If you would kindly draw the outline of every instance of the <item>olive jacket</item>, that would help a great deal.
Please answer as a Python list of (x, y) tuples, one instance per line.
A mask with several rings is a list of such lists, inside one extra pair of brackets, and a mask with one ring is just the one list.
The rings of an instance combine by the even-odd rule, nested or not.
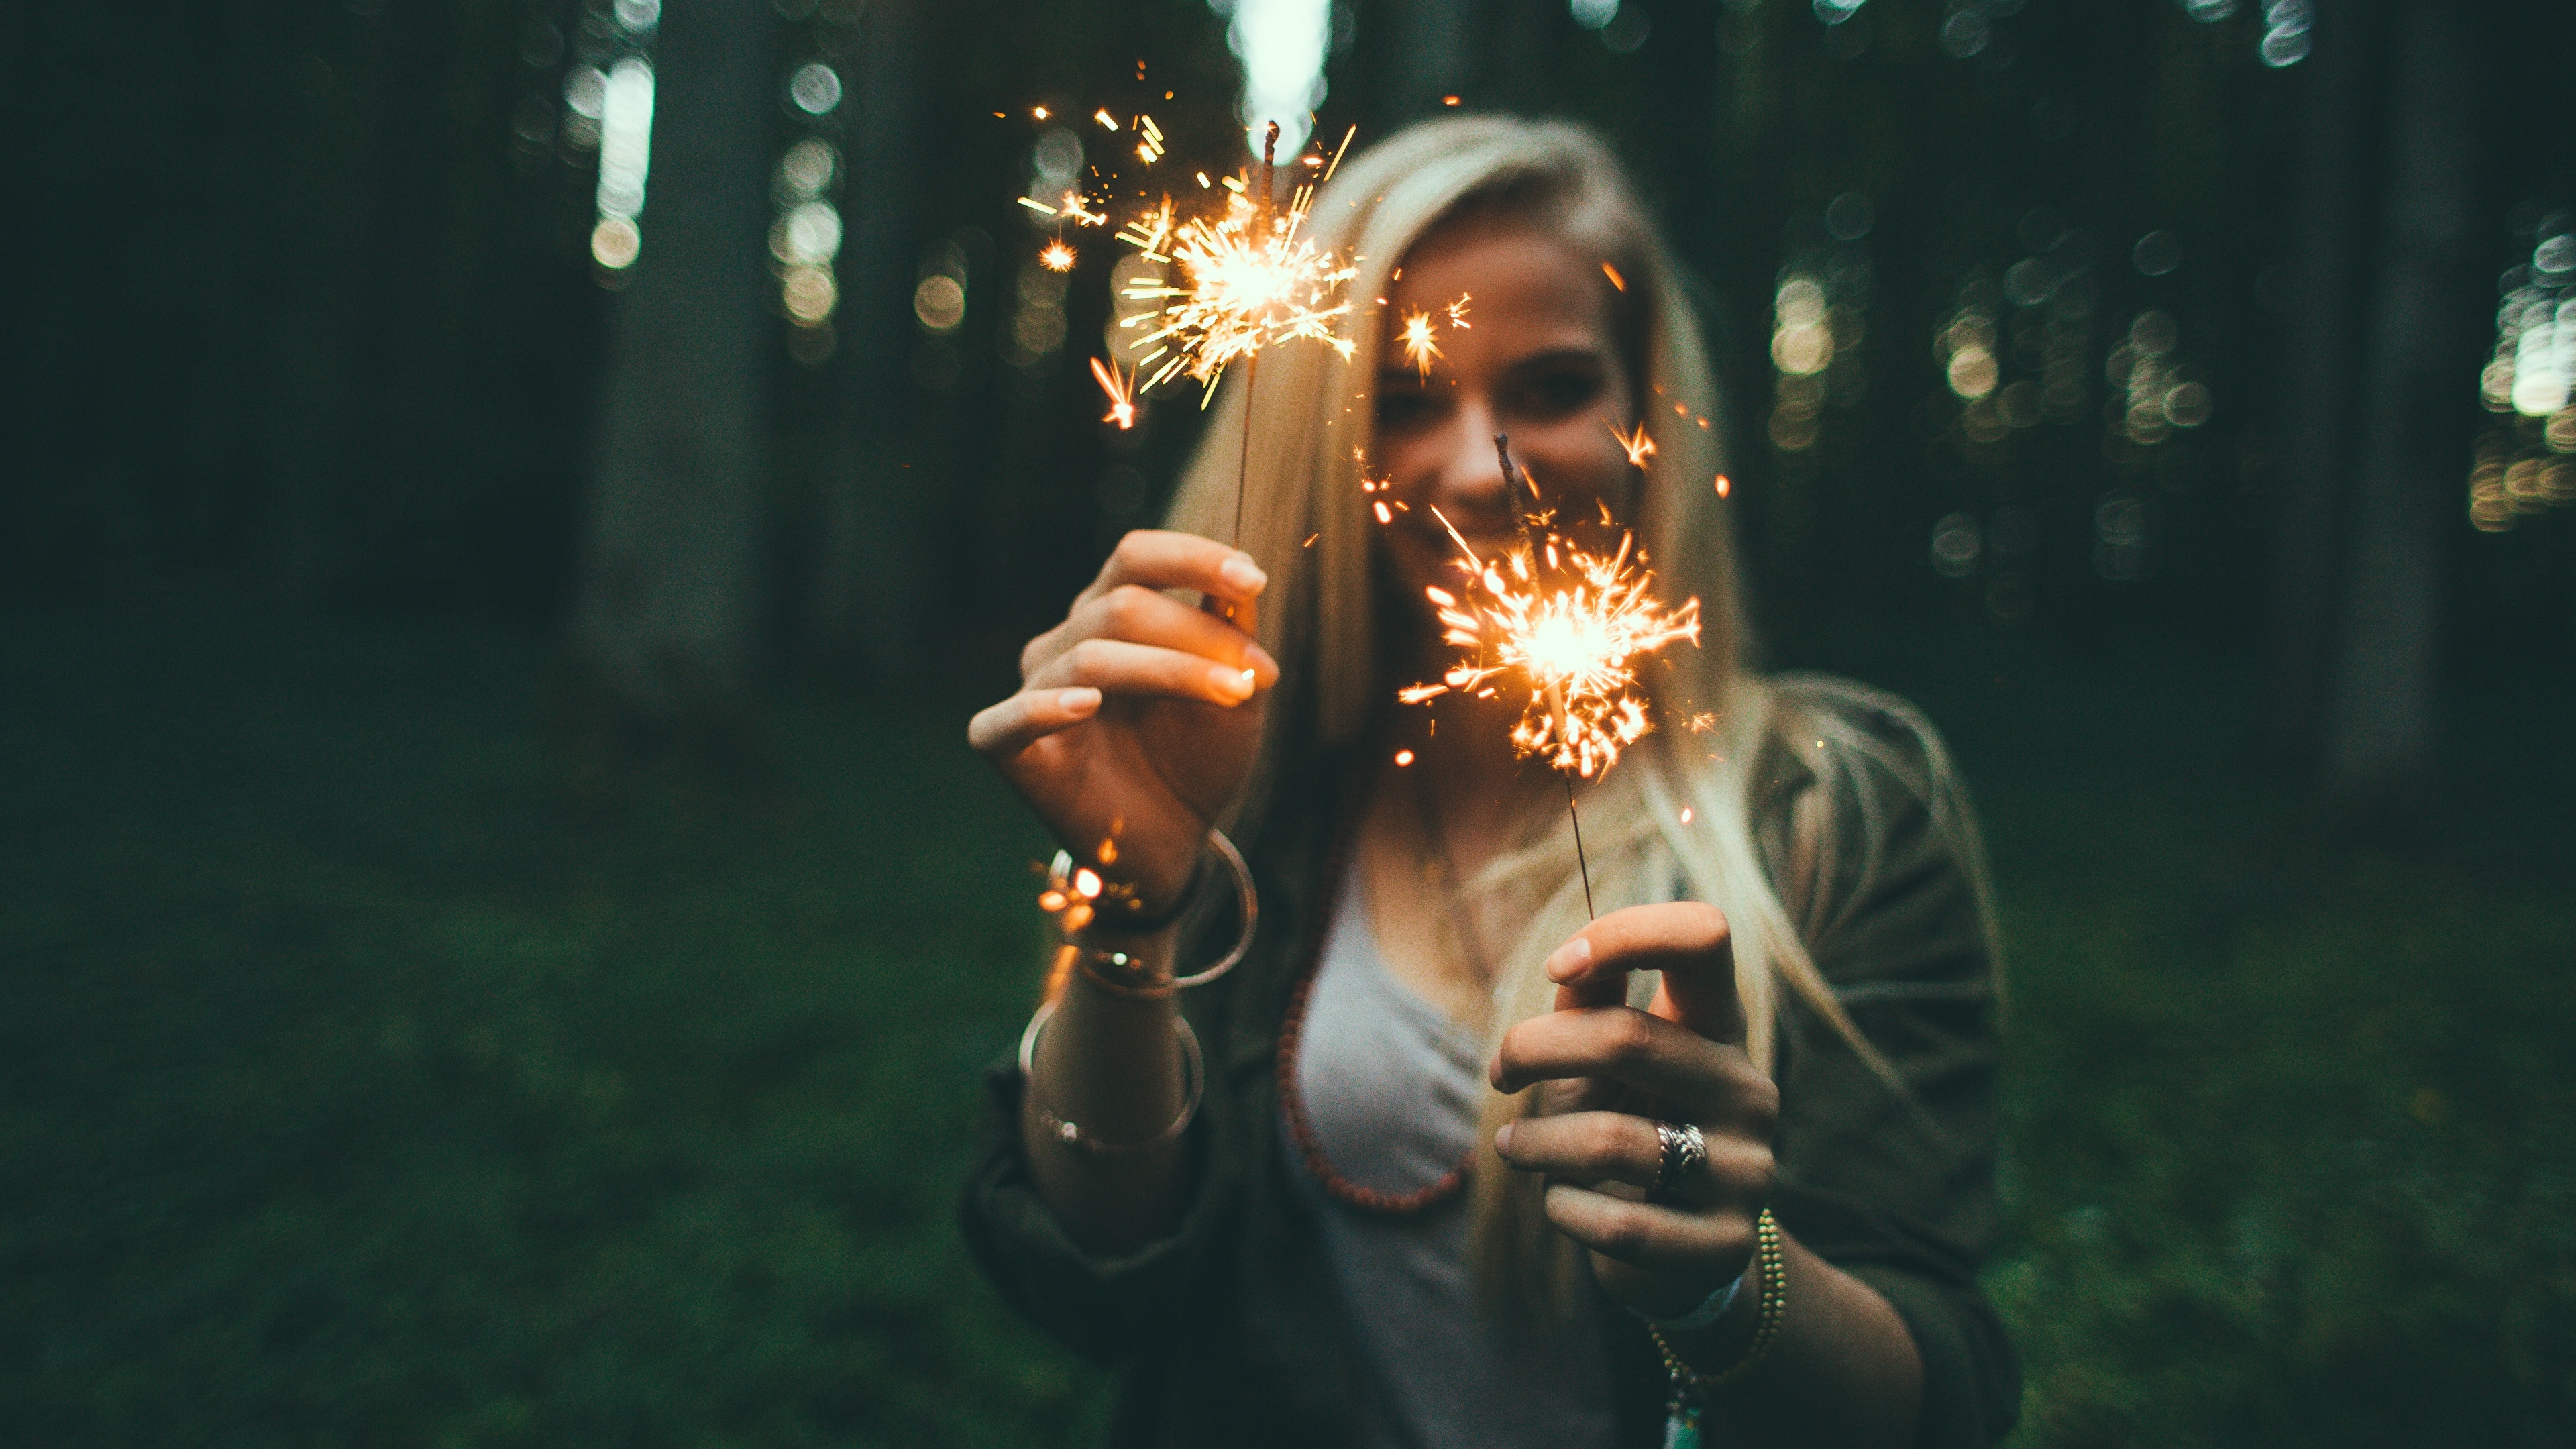
[[(2012, 1347), (1975, 1274), (1999, 1227), (1995, 1185), (1996, 972), (1978, 886), (1983, 870), (1945, 842), (1976, 837), (1941, 825), (1966, 820), (1937, 735), (1903, 702), (1818, 675), (1774, 680), (1778, 716), (1754, 813), (1767, 864), (1821, 971), (1855, 1024), (1904, 1079), (1911, 1101), (1897, 1095), (1825, 1024), (1795, 1007), (1783, 1008), (1775, 1075), (1781, 1087), (1773, 1213), (1796, 1240), (1881, 1292), (1908, 1325), (1924, 1365), (1919, 1447), (1984, 1449), (2016, 1419), (2020, 1376)], [(1316, 1446), (1348, 1442), (1354, 1369), (1321, 1240), (1286, 1177), (1275, 1079), (1277, 1044), (1291, 992), (1335, 883), (1323, 878), (1335, 828), (1329, 807), (1278, 811), (1252, 854), (1263, 914), (1255, 947), (1234, 973), (1182, 999), (1206, 1052), (1206, 1099), (1187, 1136), (1193, 1174), (1183, 1215), (1170, 1236), (1120, 1257), (1087, 1252), (1069, 1239), (1033, 1185), (1017, 1129), (1021, 1083), (1014, 1065), (997, 1064), (961, 1216), (969, 1248), (1004, 1297), (1048, 1333), (1120, 1375), (1110, 1442), (1124, 1446)], [(1660, 1444), (1666, 1384), (1643, 1327), (1603, 1300), (1623, 1446)], [(1319, 778), (1280, 796), (1308, 804), (1335, 799), (1331, 772), (1353, 762), (1323, 758)]]

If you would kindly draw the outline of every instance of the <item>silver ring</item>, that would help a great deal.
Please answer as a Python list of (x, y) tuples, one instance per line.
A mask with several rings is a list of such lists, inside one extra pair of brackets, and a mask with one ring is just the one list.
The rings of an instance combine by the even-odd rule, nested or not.
[(1679, 1124), (1657, 1121), (1655, 1125), (1661, 1150), (1661, 1160), (1657, 1178), (1651, 1190), (1658, 1193), (1669, 1191), (1690, 1173), (1705, 1165), (1708, 1159), (1705, 1140), (1700, 1128), (1690, 1123)]

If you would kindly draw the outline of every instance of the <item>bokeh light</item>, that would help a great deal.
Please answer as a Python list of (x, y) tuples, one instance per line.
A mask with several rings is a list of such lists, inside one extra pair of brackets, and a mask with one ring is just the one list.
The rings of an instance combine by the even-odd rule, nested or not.
[(1311, 115), (1328, 92), (1323, 70), (1332, 24), (1330, 0), (1210, 0), (1211, 9), (1230, 20), (1225, 37), (1229, 48), (1242, 64), (1245, 82), (1239, 113), (1246, 127), (1249, 149), (1258, 155), (1268, 123), (1280, 125), (1279, 155), (1293, 156), (1312, 133)]

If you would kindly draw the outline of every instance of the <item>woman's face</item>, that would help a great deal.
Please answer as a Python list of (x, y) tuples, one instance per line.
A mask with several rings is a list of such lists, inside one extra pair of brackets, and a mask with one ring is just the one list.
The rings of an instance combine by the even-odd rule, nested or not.
[[(1374, 472), (1390, 485), (1380, 496), (1401, 507), (1384, 533), (1390, 561), (1408, 596), (1420, 606), (1424, 585), (1455, 584), (1456, 547), (1430, 512), (1434, 506), (1482, 552), (1507, 546), (1518, 534), (1493, 439), (1508, 433), (1514, 460), (1534, 477), (1544, 504), (1568, 519), (1595, 517), (1596, 502), (1633, 527), (1640, 476), (1613, 430), (1634, 425), (1634, 385), (1614, 334), (1612, 288), (1598, 258), (1579, 254), (1558, 238), (1536, 229), (1468, 225), (1434, 232), (1408, 253), (1388, 293), (1387, 341), (1376, 384)], [(1426, 374), (1404, 345), (1404, 319), (1417, 312), (1432, 317), (1437, 351)], [(1444, 309), (1465, 295), (1464, 326), (1451, 323)]]

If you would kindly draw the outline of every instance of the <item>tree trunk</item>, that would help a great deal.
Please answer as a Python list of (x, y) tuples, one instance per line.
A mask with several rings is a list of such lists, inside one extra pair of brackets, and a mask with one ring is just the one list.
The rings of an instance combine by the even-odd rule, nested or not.
[(910, 301), (916, 251), (920, 144), (916, 0), (873, 0), (862, 8), (845, 182), (849, 243), (842, 251), (841, 354), (850, 397), (831, 475), (824, 482), (809, 623), (815, 643), (833, 656), (852, 657), (879, 680), (907, 681), (923, 670), (929, 522), (924, 471), (913, 468), (911, 420), (916, 410), (906, 372), (915, 336)]
[(617, 304), (601, 433), (573, 618), (573, 638), (602, 683), (621, 704), (651, 722), (730, 712), (754, 667), (768, 513), (765, 426), (770, 322), (763, 257), (774, 84), (768, 5), (761, 0), (675, 0), (665, 9), (655, 49), (655, 93), (640, 257)]
[(2473, 59), (2457, 18), (2436, 0), (2416, 0), (2397, 17), (2389, 107), (2389, 165), (2379, 224), (2381, 249), (2371, 306), (2352, 493), (2350, 550), (2345, 570), (2324, 748), (2325, 785), (2330, 797), (2348, 805), (2406, 804), (2430, 783), (2442, 539), (2465, 453), (2461, 420), (2477, 365), (2464, 318), (2475, 313), (2464, 286), (2470, 156), (2475, 155)]
[(2312, 765), (2322, 727), (2332, 646), (2345, 479), (2352, 462), (2354, 372), (2368, 146), (2369, 8), (2362, 0), (2320, 0), (2313, 53), (2304, 65), (2304, 123), (2299, 149), (2290, 336), (2283, 361), (2285, 406), (2269, 585), (2269, 683), (2265, 743), (2276, 764), (2302, 770)]

